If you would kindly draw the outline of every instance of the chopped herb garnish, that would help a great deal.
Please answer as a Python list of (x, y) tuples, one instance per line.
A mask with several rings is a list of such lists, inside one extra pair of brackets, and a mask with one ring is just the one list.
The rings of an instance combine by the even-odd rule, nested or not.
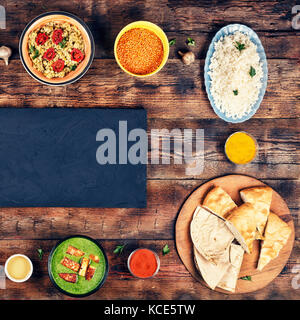
[(195, 46), (195, 40), (189, 37), (187, 39), (187, 45), (191, 46)]
[(39, 258), (41, 261), (43, 257), (43, 253), (44, 254), (42, 249), (37, 249), (38, 254), (39, 256)]
[(35, 51), (35, 47), (34, 46), (30, 46), (29, 51), (29, 53), (33, 53)]
[(254, 67), (253, 69), (252, 65), (250, 68), (249, 74), (252, 78), (253, 77), (256, 75), (256, 71)]
[(168, 254), (170, 251), (168, 244), (166, 244), (163, 248), (162, 250), (163, 254), (164, 255)]
[(77, 66), (78, 65), (73, 64), (75, 65), (72, 65), (70, 69), (73, 71), (76, 70)]
[(246, 276), (239, 278), (239, 279), (243, 280), (252, 281), (252, 280), (251, 276)]
[(238, 95), (238, 90), (233, 90), (233, 92), (235, 96)]
[(34, 56), (33, 55), (32, 59), (36, 59), (39, 55), (39, 51), (37, 50), (36, 49)]
[(169, 45), (171, 46), (176, 44), (176, 39), (174, 38), (169, 41)]
[(236, 41), (236, 46), (235, 46), (240, 52), (245, 49), (245, 44), (239, 43), (241, 42)]
[(36, 59), (39, 55), (39, 51), (34, 47), (36, 46), (31, 46), (29, 49), (29, 53), (32, 54), (34, 54), (32, 58), (32, 59)]
[(61, 48), (64, 48), (66, 45), (68, 39), (66, 37), (64, 38), (63, 39), (59, 44)]
[(125, 243), (124, 245), (120, 245), (116, 246), (115, 250), (112, 252), (116, 254), (121, 254), (125, 246)]

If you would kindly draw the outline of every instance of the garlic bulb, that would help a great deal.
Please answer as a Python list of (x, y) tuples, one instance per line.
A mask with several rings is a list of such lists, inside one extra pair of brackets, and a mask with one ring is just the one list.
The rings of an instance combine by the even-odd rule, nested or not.
[(183, 53), (180, 51), (178, 51), (178, 53), (182, 58), (183, 63), (187, 65), (188, 65), (195, 61), (195, 56), (193, 52), (191, 51), (184, 53)]
[(0, 49), (0, 58), (4, 60), (6, 65), (8, 65), (8, 61), (12, 53), (12, 51), (9, 47), (3, 46), (1, 46)]

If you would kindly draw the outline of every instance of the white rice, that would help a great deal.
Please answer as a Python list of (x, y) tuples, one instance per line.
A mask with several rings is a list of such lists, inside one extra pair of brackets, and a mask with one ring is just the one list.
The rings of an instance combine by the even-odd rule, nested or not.
[[(250, 112), (252, 107), (258, 99), (260, 89), (262, 85), (261, 79), (263, 75), (262, 66), (257, 50), (257, 46), (252, 42), (248, 36), (238, 31), (233, 34), (224, 37), (215, 43), (215, 50), (211, 59), (209, 75), (211, 79), (211, 91), (216, 107), (228, 117), (236, 119), (241, 118)], [(236, 48), (237, 44), (236, 41), (245, 45), (245, 49), (240, 51)], [(255, 69), (256, 74), (252, 78), (249, 74), (251, 66)]]

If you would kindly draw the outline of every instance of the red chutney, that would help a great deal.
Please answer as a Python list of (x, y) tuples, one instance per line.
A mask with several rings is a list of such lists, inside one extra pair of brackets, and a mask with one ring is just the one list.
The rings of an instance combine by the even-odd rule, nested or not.
[(153, 276), (156, 271), (158, 267), (158, 265), (157, 260), (155, 255), (151, 250), (145, 249), (137, 249), (132, 255), (129, 262), (130, 269), (132, 273), (136, 276), (140, 278), (147, 278)]

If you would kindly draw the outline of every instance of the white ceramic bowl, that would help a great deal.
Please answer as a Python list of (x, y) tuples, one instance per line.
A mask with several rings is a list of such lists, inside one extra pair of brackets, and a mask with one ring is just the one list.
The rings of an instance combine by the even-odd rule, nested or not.
[[(11, 281), (19, 283), (27, 281), (31, 276), (33, 271), (33, 266), (31, 260), (26, 256), (22, 254), (15, 254), (11, 256), (10, 256), (6, 261), (4, 269), (6, 275)], [(10, 276), (7, 270), (8, 263), (12, 258), (17, 257), (17, 256), (25, 258), (29, 263), (30, 265), (30, 270), (27, 276), (23, 279), (16, 279)]]

